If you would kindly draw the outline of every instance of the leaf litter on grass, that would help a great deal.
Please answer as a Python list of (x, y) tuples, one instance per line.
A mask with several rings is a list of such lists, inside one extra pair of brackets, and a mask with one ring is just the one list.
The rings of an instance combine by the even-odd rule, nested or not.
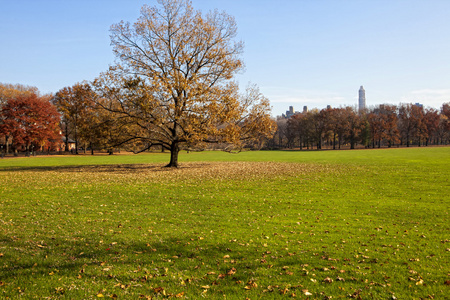
[[(289, 202), (302, 200), (291, 196), (296, 190), (280, 191), (290, 185), (297, 189), (312, 186), (325, 189), (315, 181), (322, 180), (320, 174), (337, 177), (349, 170), (347, 166), (340, 167), (314, 164), (263, 162), (209, 162), (205, 163), (184, 163), (177, 170), (154, 164), (63, 167), (45, 171), (35, 170), (15, 172), (15, 188), (24, 187), (22, 191), (10, 189), (11, 197), (22, 193), (26, 202), (13, 205), (19, 210), (26, 209), (27, 213), (12, 221), (16, 247), (24, 254), (29, 252), (28, 245), (37, 245), (33, 249), (40, 258), (47, 254), (54, 261), (41, 269), (51, 275), (49, 281), (55, 281), (62, 273), (54, 271), (68, 262), (82, 262), (76, 273), (80, 280), (88, 279), (91, 283), (76, 283), (98, 295), (123, 295), (137, 293), (149, 297), (171, 297), (178, 295), (189, 297), (242, 291), (249, 296), (275, 292), (280, 295), (300, 294), (323, 298), (337, 288), (343, 295), (369, 295), (352, 286), (362, 286), (370, 289), (387, 290), (392, 279), (384, 278), (385, 267), (376, 269), (377, 262), (365, 251), (378, 236), (372, 236), (368, 242), (364, 235), (350, 237), (359, 241), (349, 248), (357, 246), (357, 255), (348, 254), (348, 261), (342, 258), (350, 243), (340, 245), (334, 230), (332, 220), (340, 220), (330, 214), (336, 208), (324, 203), (318, 203), (321, 207), (303, 206), (291, 210)], [(71, 292), (70, 285), (59, 284), (51, 287), (58, 295)], [(417, 275), (411, 283), (416, 287), (426, 286), (428, 281)], [(354, 221), (353, 225), (362, 233), (371, 221), (366, 222)], [(149, 189), (150, 204), (135, 196)], [(268, 188), (273, 182), (286, 183), (272, 193)], [(43, 207), (40, 212), (53, 219), (44, 224), (37, 213)], [(389, 226), (377, 225), (375, 232), (381, 236)], [(231, 192), (209, 202), (206, 198), (222, 192)], [(155, 190), (163, 193), (160, 203), (155, 201)], [(302, 211), (303, 219), (293, 218), (294, 212)], [(42, 226), (27, 234), (23, 232), (36, 225)], [(218, 189), (204, 191), (201, 184)], [(228, 214), (225, 220), (218, 210), (226, 210)], [(36, 211), (27, 206), (26, 200), (35, 205)], [(207, 196), (203, 202), (198, 194), (204, 192)], [(262, 197), (272, 197), (269, 204), (263, 201)], [(77, 224), (83, 216), (87, 216), (84, 224)], [(339, 276), (342, 269), (348, 269), (348, 274)], [(134, 186), (143, 187), (134, 191), (126, 191)], [(144, 288), (149, 286), (153, 288), (146, 294)], [(327, 289), (327, 294), (320, 294), (322, 289)], [(15, 274), (21, 273), (20, 268), (14, 270)], [(214, 212), (221, 218), (213, 219)], [(241, 233), (233, 232), (240, 226)], [(48, 233), (39, 232), (45, 227)], [(301, 188), (297, 183), (305, 181)], [(143, 245), (135, 245), (142, 239)], [(369, 275), (376, 271), (381, 275)], [(422, 263), (415, 260), (408, 263)], [(227, 205), (218, 203), (225, 200)]]

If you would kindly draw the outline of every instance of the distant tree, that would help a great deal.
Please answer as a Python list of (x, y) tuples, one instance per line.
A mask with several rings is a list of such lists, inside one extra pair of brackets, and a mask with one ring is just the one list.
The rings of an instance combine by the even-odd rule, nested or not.
[(370, 129), (372, 140), (372, 147), (375, 148), (375, 141), (377, 141), (378, 147), (381, 147), (382, 141), (386, 142), (390, 148), (394, 144), (400, 141), (399, 138), (399, 133), (397, 125), (398, 124), (397, 109), (395, 105), (382, 104), (378, 105), (368, 113), (367, 117), (370, 125)]
[(294, 139), (298, 141), (301, 151), (305, 147), (308, 149), (315, 144), (317, 145), (317, 134), (316, 129), (318, 128), (315, 123), (317, 118), (316, 115), (320, 113), (317, 109), (314, 110), (293, 115), (288, 121), (287, 124), (291, 133), (294, 135)]
[(305, 113), (304, 112), (304, 116), (301, 120), (301, 124), (303, 133), (305, 138), (304, 139), (305, 145), (308, 149), (312, 149), (314, 144), (316, 143), (316, 139), (315, 128), (314, 123), (315, 115), (318, 114), (318, 110), (314, 109)]
[(332, 108), (326, 110), (326, 119), (327, 125), (326, 123), (327, 128), (331, 133), (333, 145), (333, 149), (336, 149), (336, 141), (338, 145), (338, 149), (340, 149), (343, 142), (345, 134), (348, 128), (347, 118), (348, 114), (347, 108)]
[(450, 102), (449, 102), (442, 105), (439, 117), (440, 117), (439, 122), (437, 134), (441, 144), (448, 144), (450, 141)]
[(59, 120), (60, 116), (55, 107), (50, 102), (48, 97), (39, 97), (34, 93), (29, 95), (20, 95), (15, 98), (11, 98), (1, 107), (0, 133), (11, 138), (14, 149), (16, 149), (20, 146), (24, 146), (28, 152), (34, 147), (35, 149), (50, 145), (53, 142), (59, 142)]
[(63, 116), (62, 120), (66, 144), (65, 147), (65, 151), (69, 151), (68, 143), (69, 137), (73, 137), (75, 144), (75, 150), (77, 155), (80, 143), (80, 138), (84, 136), (85, 137), (91, 135), (92, 115), (93, 100), (95, 95), (92, 91), (90, 85), (86, 83), (78, 83), (70, 87), (66, 87), (58, 91), (53, 98), (53, 102)]
[(327, 131), (328, 126), (327, 125), (327, 114), (326, 110), (320, 110), (322, 111), (314, 112), (313, 110), (312, 115), (311, 122), (312, 135), (311, 137), (318, 150), (323, 148), (322, 147), (322, 140), (326, 131)]
[(345, 141), (349, 143), (350, 143), (350, 149), (354, 149), (356, 145), (360, 138), (359, 133), (360, 135), (362, 125), (361, 118), (355, 111), (355, 109), (351, 107), (346, 107), (343, 113), (344, 136)]
[(335, 143), (336, 136), (334, 131), (333, 130), (333, 126), (334, 118), (333, 120), (334, 114), (334, 110), (330, 107), (328, 107), (323, 109), (319, 112), (323, 115), (324, 125), (323, 140), (326, 144), (326, 145), (330, 146), (331, 144), (334, 145)]
[(292, 116), (291, 118), (287, 119), (282, 118), (282, 119), (277, 120), (277, 131), (276, 135), (278, 136), (279, 141), (278, 143), (280, 147), (285, 148), (292, 148), (295, 146), (295, 142), (297, 138), (297, 135), (296, 130), (292, 124), (293, 121)]
[(123, 132), (118, 136), (120, 144), (133, 143), (140, 146), (141, 152), (155, 145), (171, 150), (169, 166), (175, 168), (178, 164), (178, 154), (181, 148), (204, 149), (209, 143), (219, 143), (239, 148), (247, 141), (264, 136), (272, 135), (276, 127), (270, 116), (270, 106), (268, 101), (255, 86), (250, 86), (244, 94), (239, 94), (237, 84), (231, 81), (234, 75), (242, 69), (243, 64), (240, 58), (243, 47), (242, 42), (235, 42), (236, 28), (235, 19), (225, 13), (211, 12), (205, 16), (193, 9), (189, 1), (181, 0), (160, 0), (158, 7), (142, 6), (140, 18), (132, 25), (122, 22), (111, 27), (111, 42), (114, 47), (114, 51), (120, 63), (92, 83), (99, 97), (110, 102), (101, 104), (104, 108), (113, 113)]
[(39, 92), (37, 88), (36, 87), (28, 86), (20, 84), (14, 84), (0, 83), (0, 106), (6, 103), (8, 99), (16, 98), (19, 96), (29, 96), (33, 94), (38, 95), (39, 97)]
[(450, 131), (450, 102), (443, 104), (441, 110), (441, 115), (445, 117), (446, 122), (445, 123), (447, 132), (448, 131)]
[(290, 127), (290, 131), (294, 134), (295, 138), (298, 142), (299, 147), (301, 151), (308, 143), (309, 135), (309, 125), (310, 125), (306, 117), (305, 113), (294, 114), (288, 121), (288, 124), (286, 124)]
[(401, 104), (399, 107), (399, 114), (398, 112), (399, 120), (399, 127), (402, 139), (402, 141), (406, 141), (406, 146), (409, 147), (412, 140), (417, 140), (419, 145), (424, 138), (427, 138), (426, 131), (426, 125), (424, 121), (423, 112), (423, 108), (417, 105), (411, 104)]
[(429, 143), (431, 143), (433, 138), (437, 140), (437, 134), (439, 125), (440, 115), (439, 117), (439, 112), (437, 109), (433, 108), (427, 108), (424, 112), (424, 122), (426, 126), (426, 130), (427, 130), (426, 134), (428, 138), (426, 140), (426, 145), (427, 147)]
[(333, 108), (329, 110), (328, 119), (328, 129), (331, 131), (332, 137), (333, 150), (337, 149), (336, 148), (336, 141), (337, 137), (339, 137), (338, 133), (340, 125), (340, 119), (339, 121), (340, 113), (340, 109), (338, 108)]
[(289, 123), (290, 120), (283, 118), (281, 118), (276, 121), (277, 126), (277, 130), (275, 134), (274, 133), (275, 142), (278, 148), (283, 148), (287, 147), (287, 135)]

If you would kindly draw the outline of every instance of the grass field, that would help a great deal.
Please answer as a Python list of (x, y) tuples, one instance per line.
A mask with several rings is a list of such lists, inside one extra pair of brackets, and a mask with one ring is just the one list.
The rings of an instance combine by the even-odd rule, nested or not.
[(96, 156), (35, 157), (0, 160), (0, 298), (9, 299), (95, 299), (102, 298), (125, 299), (159, 299), (170, 298), (193, 299), (273, 299), (294, 297), (304, 299), (448, 299), (450, 292), (450, 147), (341, 151), (266, 151), (231, 154), (219, 152), (181, 153), (181, 169), (169, 170), (162, 167), (168, 160), (168, 154)]

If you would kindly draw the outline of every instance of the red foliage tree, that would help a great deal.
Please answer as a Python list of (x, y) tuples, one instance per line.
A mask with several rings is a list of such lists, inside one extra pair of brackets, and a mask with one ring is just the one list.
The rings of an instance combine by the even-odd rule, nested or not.
[(14, 98), (8, 99), (6, 103), (1, 109), (0, 130), (0, 134), (12, 138), (12, 145), (14, 150), (23, 145), (28, 152), (32, 147), (40, 148), (44, 146), (48, 146), (52, 143), (58, 142), (59, 136), (59, 126), (60, 116), (55, 107), (49, 101), (46, 97), (39, 97), (34, 93), (29, 95), (20, 95)]

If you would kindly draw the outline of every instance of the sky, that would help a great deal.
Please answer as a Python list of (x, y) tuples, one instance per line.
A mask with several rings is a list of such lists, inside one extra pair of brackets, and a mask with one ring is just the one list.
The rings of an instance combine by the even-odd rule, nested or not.
[[(365, 86), (367, 107), (380, 104), (421, 103), (426, 107), (440, 108), (444, 102), (450, 102), (450, 0), (220, 0), (191, 0), (194, 8), (206, 12), (217, 9), (235, 17), (238, 29), (237, 40), (243, 40), (245, 47), (242, 58), (245, 64), (245, 71), (237, 75), (236, 79), (244, 90), (249, 82), (258, 85), (261, 91), (271, 102), (273, 116), (281, 115), (292, 106), (300, 112), (304, 107), (321, 109), (329, 105), (336, 107), (357, 105), (359, 86)], [(109, 27), (123, 20), (132, 23), (139, 17), (141, 7), (145, 4), (153, 6), (158, 4), (155, 0), (0, 0), (0, 83), (18, 83), (37, 87), (43, 93), (54, 93), (63, 88), (85, 80), (91, 81), (114, 64), (115, 60), (110, 44)]]

